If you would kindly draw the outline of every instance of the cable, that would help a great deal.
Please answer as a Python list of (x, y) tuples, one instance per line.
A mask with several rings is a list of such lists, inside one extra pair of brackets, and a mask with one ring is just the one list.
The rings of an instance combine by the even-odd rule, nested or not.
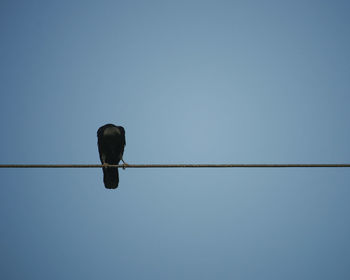
[(86, 164), (85, 164), (0, 164), (0, 168), (99, 168), (103, 167), (122, 168), (339, 168), (350, 167), (350, 164), (129, 164), (125, 165), (121, 164), (117, 165)]

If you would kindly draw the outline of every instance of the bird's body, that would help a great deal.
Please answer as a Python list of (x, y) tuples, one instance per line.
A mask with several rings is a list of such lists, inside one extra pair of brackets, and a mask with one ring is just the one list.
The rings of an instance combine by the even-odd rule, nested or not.
[[(100, 159), (102, 164), (106, 164), (117, 165), (123, 157), (124, 147), (126, 143), (125, 138), (125, 129), (121, 126), (116, 126), (112, 124), (106, 124), (98, 129), (97, 133), (98, 141), (98, 147)], [(103, 167), (104, 180), (104, 184), (106, 188), (110, 189), (114, 189), (118, 187), (119, 179), (118, 168)]]

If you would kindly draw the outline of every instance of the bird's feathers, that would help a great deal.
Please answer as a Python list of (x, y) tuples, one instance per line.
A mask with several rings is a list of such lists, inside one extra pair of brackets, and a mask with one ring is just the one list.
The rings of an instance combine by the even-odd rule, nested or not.
[[(125, 132), (124, 128), (120, 126), (116, 126), (112, 124), (106, 124), (98, 129), (97, 133), (98, 141), (98, 147), (100, 159), (102, 164), (108, 164), (117, 165), (122, 158), (126, 141), (125, 140)], [(103, 167), (104, 181), (105, 187), (110, 189), (114, 189), (118, 187), (119, 179), (118, 168)]]

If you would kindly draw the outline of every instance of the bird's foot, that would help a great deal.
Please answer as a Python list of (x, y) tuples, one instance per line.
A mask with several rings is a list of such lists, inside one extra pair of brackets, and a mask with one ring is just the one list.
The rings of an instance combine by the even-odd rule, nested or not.
[(123, 159), (121, 159), (123, 163), (122, 167), (124, 171), (126, 168), (126, 167), (130, 164), (126, 163)]

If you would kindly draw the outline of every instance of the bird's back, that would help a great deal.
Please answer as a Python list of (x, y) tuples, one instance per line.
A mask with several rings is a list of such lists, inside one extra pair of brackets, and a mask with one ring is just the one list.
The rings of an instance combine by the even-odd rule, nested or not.
[[(120, 127), (110, 124), (108, 124), (103, 126), (99, 129), (97, 133), (98, 139), (98, 145), (101, 161), (103, 163), (118, 164), (121, 159), (124, 150), (125, 142), (125, 133), (123, 128), (119, 126)], [(104, 159), (102, 161), (101, 155)]]

